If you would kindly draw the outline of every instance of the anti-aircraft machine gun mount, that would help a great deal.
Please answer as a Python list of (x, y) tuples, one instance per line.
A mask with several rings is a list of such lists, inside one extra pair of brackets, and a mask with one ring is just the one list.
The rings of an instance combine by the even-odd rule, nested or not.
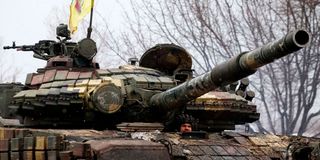
[[(246, 90), (249, 83), (247, 76), (251, 75), (259, 68), (291, 53), (298, 51), (309, 43), (309, 34), (303, 30), (294, 30), (279, 40), (248, 52), (242, 53), (223, 63), (216, 66), (209, 72), (197, 77), (193, 77), (192, 70), (192, 60), (190, 54), (183, 48), (174, 44), (159, 44), (146, 51), (141, 57), (138, 66), (134, 62), (116, 68), (100, 69), (99, 64), (92, 61), (97, 52), (96, 43), (91, 38), (86, 38), (76, 43), (70, 41), (70, 33), (65, 25), (58, 25), (57, 30), (58, 41), (46, 40), (40, 41), (34, 45), (10, 46), (5, 46), (4, 49), (15, 49), (23, 51), (33, 51), (34, 57), (47, 61), (47, 65), (36, 72), (28, 74), (24, 85), (10, 84), (1, 84), (0, 100), (1, 114), (3, 118), (18, 118), (23, 128), (0, 128), (0, 157), (25, 159), (37, 157), (59, 159), (138, 159), (142, 157), (149, 159), (197, 159), (206, 157), (210, 159), (258, 159), (262, 157), (266, 159), (283, 159), (290, 156), (296, 159), (305, 153), (312, 154), (316, 147), (301, 142), (292, 144), (288, 138), (272, 135), (248, 135), (235, 132), (225, 132), (224, 130), (234, 129), (235, 125), (250, 123), (259, 119), (255, 104), (251, 101), (254, 96), (254, 92)], [(186, 114), (196, 120), (193, 127), (199, 131), (181, 135), (174, 133), (177, 128), (176, 116)], [(26, 147), (14, 148), (22, 137), (21, 144)], [(10, 144), (11, 148), (2, 149), (5, 144)], [(93, 128), (99, 130), (83, 130), (87, 128)], [(44, 147), (39, 147), (39, 143), (44, 143)], [(151, 130), (158, 130), (163, 132), (151, 132)], [(52, 131), (47, 128), (57, 128)], [(138, 131), (148, 131), (143, 133)]]
[[(32, 51), (34, 54), (34, 58), (48, 61), (52, 58), (60, 56), (64, 57), (68, 57), (74, 60), (73, 67), (90, 67), (90, 63), (91, 63), (93, 58), (97, 52), (96, 44), (92, 39), (86, 38), (77, 43), (73, 42), (69, 42), (70, 38), (70, 32), (67, 27), (67, 25), (61, 24), (57, 27), (56, 31), (58, 42), (51, 40), (41, 40), (37, 43), (33, 45), (25, 45), (17, 46), (15, 42), (13, 42), (12, 46), (4, 46), (3, 49), (17, 49), (17, 51)], [(55, 64), (58, 65), (60, 64)]]

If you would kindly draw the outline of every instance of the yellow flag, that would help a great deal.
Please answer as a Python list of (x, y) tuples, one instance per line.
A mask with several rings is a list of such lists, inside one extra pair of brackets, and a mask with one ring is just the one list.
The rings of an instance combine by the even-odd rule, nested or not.
[(70, 6), (70, 10), (69, 27), (72, 34), (77, 31), (77, 27), (79, 22), (90, 12), (93, 7), (94, 0), (72, 0), (72, 2)]

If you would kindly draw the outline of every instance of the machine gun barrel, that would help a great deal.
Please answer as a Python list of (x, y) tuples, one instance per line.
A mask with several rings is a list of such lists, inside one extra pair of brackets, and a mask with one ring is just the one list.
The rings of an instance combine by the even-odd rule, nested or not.
[(35, 45), (28, 45), (16, 46), (15, 42), (13, 42), (12, 46), (4, 46), (3, 49), (15, 49), (23, 51), (33, 51), (33, 47), (34, 49)]
[(164, 92), (153, 95), (149, 101), (149, 105), (164, 111), (172, 110), (174, 108), (180, 108), (188, 102), (198, 97), (219, 87), (227, 85), (239, 80), (252, 74), (260, 67), (272, 62), (275, 60), (285, 56), (298, 50), (304, 47), (309, 43), (310, 39), (308, 32), (304, 30), (296, 30), (289, 33), (285, 36), (279, 40), (269, 43), (261, 47), (251, 51), (238, 55), (223, 63), (216, 66), (209, 72), (185, 82), (180, 85), (170, 89)]

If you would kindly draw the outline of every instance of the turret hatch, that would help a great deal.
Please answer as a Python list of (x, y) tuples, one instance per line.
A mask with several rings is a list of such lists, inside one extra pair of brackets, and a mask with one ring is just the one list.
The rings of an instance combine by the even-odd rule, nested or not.
[(192, 66), (192, 60), (190, 54), (184, 49), (174, 44), (159, 44), (155, 46), (146, 51), (143, 55), (140, 60), (139, 65), (143, 67), (155, 69), (160, 71), (169, 75), (174, 75), (175, 73), (187, 70), (190, 71)]

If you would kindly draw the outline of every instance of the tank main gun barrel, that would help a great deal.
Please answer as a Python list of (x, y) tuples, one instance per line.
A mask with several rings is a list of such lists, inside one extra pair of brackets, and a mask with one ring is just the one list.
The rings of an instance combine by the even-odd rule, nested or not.
[(209, 72), (185, 82), (180, 85), (170, 89), (164, 92), (153, 95), (149, 101), (149, 105), (164, 111), (172, 110), (172, 109), (181, 107), (191, 100), (196, 98), (219, 87), (227, 85), (239, 80), (252, 74), (260, 67), (272, 62), (277, 59), (299, 50), (304, 47), (309, 43), (310, 39), (308, 32), (304, 30), (296, 30), (289, 33), (285, 36), (278, 40), (267, 44), (261, 47), (251, 51), (240, 54), (223, 63), (216, 66)]

